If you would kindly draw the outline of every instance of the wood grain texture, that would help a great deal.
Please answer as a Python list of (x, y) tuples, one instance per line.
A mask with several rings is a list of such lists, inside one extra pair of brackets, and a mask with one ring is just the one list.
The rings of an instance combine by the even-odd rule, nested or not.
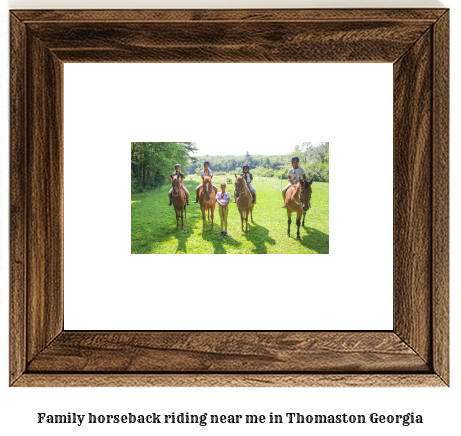
[(183, 9), (167, 10), (147, 10), (143, 9), (135, 10), (17, 10), (11, 11), (25, 24), (43, 22), (112, 22), (183, 22), (198, 21), (202, 22), (215, 21), (315, 21), (356, 21), (360, 20), (367, 21), (402, 21), (407, 23), (413, 21), (426, 21), (428, 26), (432, 24), (445, 13), (447, 9), (325, 9), (245, 9), (205, 10), (201, 9), (187, 10)]
[(433, 170), (432, 174), (433, 186), (433, 261), (432, 266), (433, 290), (432, 301), (433, 315), (432, 320), (433, 332), (433, 363), (434, 369), (447, 384), (449, 383), (449, 55), (449, 12), (446, 12), (437, 22), (434, 27), (434, 78), (433, 101)]
[(241, 372), (381, 372), (429, 372), (430, 368), (394, 333), (338, 332), (222, 332), (111, 332), (104, 333), (64, 332), (29, 364), (28, 371), (33, 372), (155, 372)]
[(431, 39), (432, 33), (428, 30), (404, 55), (394, 66), (394, 331), (405, 341), (428, 363), (431, 359), (431, 327), (432, 255), (431, 237), (432, 229), (432, 216), (429, 212), (432, 208), (432, 182), (431, 178), (432, 164), (432, 98), (430, 90), (432, 85), (432, 50)]
[(63, 204), (63, 65), (51, 52), (44, 47), (40, 40), (29, 34), (27, 42), (28, 66), (27, 124), (28, 128), (27, 177), (28, 228), (27, 239), (28, 260), (27, 319), (27, 357), (29, 361), (46, 346), (63, 328)]
[(427, 30), (427, 21), (417, 21), (409, 23), (395, 22), (341, 21), (269, 22), (248, 21), (234, 22), (201, 22), (193, 21), (186, 26), (184, 22), (132, 23), (94, 23), (89, 31), (87, 23), (64, 22), (52, 23), (32, 23), (27, 26), (58, 58), (65, 62), (161, 62), (367, 62), (394, 62), (410, 44)]
[[(448, 380), (448, 15), (445, 9), (389, 10), (89, 11), (16, 11), (12, 13), (11, 88), (11, 170), (11, 370), (10, 383), (15, 386), (151, 386), (447, 386)], [(109, 62), (394, 62), (394, 332), (63, 332), (63, 109), (62, 62)]]
[(26, 181), (25, 183), (27, 125), (26, 120), (26, 65), (24, 61), (26, 52), (26, 37), (25, 26), (13, 15), (10, 22), (10, 51), (11, 61), (10, 84), (12, 91), (10, 98), (10, 226), (10, 364), (10, 383), (17, 379), (26, 369), (26, 303), (27, 299), (26, 292), (26, 266), (27, 259), (26, 242), (27, 236)]
[(166, 374), (120, 374), (116, 373), (92, 374), (56, 374), (26, 373), (13, 385), (17, 387), (82, 387), (86, 386), (97, 387), (188, 387), (192, 386), (199, 387), (365, 387), (444, 387), (445, 385), (437, 375), (433, 374), (358, 374), (354, 373), (334, 374)]

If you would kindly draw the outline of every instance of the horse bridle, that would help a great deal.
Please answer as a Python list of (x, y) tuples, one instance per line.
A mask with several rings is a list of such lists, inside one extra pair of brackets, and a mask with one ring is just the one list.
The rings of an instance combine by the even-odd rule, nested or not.
[(178, 175), (177, 181), (178, 179), (179, 187), (178, 191), (176, 191), (174, 185), (173, 188), (173, 196), (178, 196), (181, 189), (181, 185), (180, 180)]
[[(203, 180), (202, 186), (201, 190), (202, 189), (205, 195), (205, 199), (208, 201), (210, 197), (209, 189), (209, 185), (212, 184), (211, 179), (210, 180), (210, 181), (205, 182), (205, 180)], [(211, 188), (211, 193), (213, 190), (213, 188)]]
[(298, 192), (300, 200), (299, 204), (295, 199), (295, 197), (293, 194), (293, 201), (297, 204), (304, 208), (304, 204), (302, 203), (308, 202), (307, 208), (308, 207), (309, 209), (310, 205), (310, 198), (308, 199), (302, 199), (301, 194), (301, 187), (300, 185), (300, 190)]
[(248, 187), (244, 182), (243, 184), (243, 180), (239, 182), (239, 185), (243, 185), (243, 190), (241, 190), (237, 193), (236, 191), (236, 197), (238, 197), (245, 192), (247, 187)]
[[(203, 190), (206, 194), (207, 197), (205, 198), (209, 198), (209, 190), (209, 186), (211, 183), (211, 181), (207, 181), (206, 184), (204, 181), (203, 186)], [(212, 192), (212, 189), (211, 190)]]

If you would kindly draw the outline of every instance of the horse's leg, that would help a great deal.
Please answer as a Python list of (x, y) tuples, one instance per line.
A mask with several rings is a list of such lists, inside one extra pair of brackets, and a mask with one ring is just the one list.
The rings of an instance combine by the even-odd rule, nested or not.
[(175, 209), (175, 211), (177, 222), (177, 229), (179, 229), (179, 210)]
[(304, 228), (305, 223), (305, 219), (306, 213), (304, 210), (303, 215), (302, 225)]
[(203, 226), (203, 230), (206, 230), (206, 217), (205, 210), (206, 209), (202, 208), (202, 212)]
[(254, 223), (252, 213), (253, 207), (250, 208), (251, 219), (251, 223)]
[(210, 209), (208, 209), (208, 220), (210, 220)]
[(296, 221), (297, 229), (297, 235), (296, 239), (300, 240), (300, 227), (301, 219), (301, 215), (300, 213), (297, 217)]
[(182, 227), (180, 228), (184, 229), (184, 220), (183, 216), (184, 212), (184, 208), (182, 209), (181, 210), (181, 219)]
[(213, 231), (214, 227), (214, 208), (212, 208), (211, 211), (211, 219), (212, 223), (211, 228)]
[(288, 226), (287, 233), (287, 235), (285, 236), (290, 237), (290, 233), (291, 219), (291, 213), (287, 207)]
[(245, 232), (247, 233), (249, 232), (248, 227), (248, 222), (249, 210), (247, 209), (245, 213), (246, 228)]
[(239, 209), (240, 216), (241, 220), (241, 229), (242, 233), (244, 231), (243, 228), (243, 224), (244, 218), (242, 210)]

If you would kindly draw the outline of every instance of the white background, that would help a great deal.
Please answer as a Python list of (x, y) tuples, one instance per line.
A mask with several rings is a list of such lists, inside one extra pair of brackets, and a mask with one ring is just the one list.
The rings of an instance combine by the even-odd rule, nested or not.
[[(447, 389), (359, 388), (299, 389), (271, 388), (248, 389), (238, 388), (80, 388), (24, 388), (8, 388), (8, 226), (8, 197), (7, 193), (8, 171), (8, 105), (1, 105), (1, 146), (1, 242), (0, 264), (2, 276), (0, 300), (1, 333), (0, 390), (0, 428), (3, 434), (32, 433), (36, 435), (73, 434), (97, 435), (104, 434), (184, 434), (234, 434), (238, 431), (242, 434), (253, 434), (259, 432), (266, 434), (324, 434), (385, 435), (390, 434), (427, 435), (436, 433), (454, 435), (459, 431), (459, 408), (457, 404), (461, 398), (459, 346), (460, 341), (459, 294), (460, 276), (456, 265), (460, 263), (459, 246), (455, 243), (459, 238), (459, 230), (454, 224), (451, 229), (451, 312), (451, 387)], [(376, 412), (388, 414), (414, 412), (424, 415), (425, 424), (405, 427), (399, 425), (327, 426), (273, 426), (262, 425), (256, 429), (244, 426), (224, 426), (217, 427), (179, 426), (145, 427), (107, 426), (89, 427), (36, 425), (37, 412), (60, 414), (70, 412), (83, 413), (169, 413), (174, 412), (238, 414), (254, 413), (261, 414), (295, 412), (306, 413), (347, 413), (366, 414)], [(15, 1), (10, 3), (11, 7), (85, 7), (156, 7), (163, 2), (92, 1), (88, 2), (47, 2)], [(445, 5), (451, 7), (451, 77), (459, 77), (460, 6), (454, 1), (446, 1)], [(451, 146), (451, 223), (460, 222), (460, 174), (457, 168), (460, 163), (459, 147)], [(6, 5), (2, 5), (1, 26), (1, 101), (8, 101), (8, 49)], [(460, 143), (459, 110), (459, 84), (453, 79), (451, 85), (452, 104), (451, 145)], [(310, 6), (320, 4), (310, 1), (283, 3), (254, 1), (245, 6)], [(370, 2), (335, 1), (332, 6), (350, 7), (356, 5), (369, 6)], [(429, 2), (386, 2), (387, 6), (422, 5)], [(193, 4), (212, 7), (213, 1)], [(182, 7), (188, 3), (174, 2)], [(229, 2), (214, 3), (229, 6)], [(381, 1), (370, 5), (382, 6)]]
[[(65, 85), (65, 203), (65, 329), (74, 329), (253, 330), (392, 330), (392, 149), (393, 79), (392, 64), (65, 64)], [(295, 255), (248, 255), (244, 258), (235, 256), (192, 255), (175, 258), (170, 255), (131, 255), (130, 170), (130, 140), (167, 141), (176, 138), (216, 140), (215, 154), (229, 154), (217, 141), (221, 139), (237, 143), (243, 139), (265, 144), (267, 155), (280, 154), (280, 144), (303, 142), (307, 134), (309, 138), (330, 140), (331, 156), (330, 211), (330, 254), (309, 256), (303, 259)], [(249, 270), (243, 287), (237, 273), (243, 265)], [(205, 262), (212, 274), (205, 278), (199, 266)], [(218, 282), (213, 274), (224, 269), (227, 278)], [(284, 271), (288, 267), (304, 278), (288, 277)], [(280, 192), (274, 190), (275, 197), (281, 200)], [(272, 213), (286, 214), (282, 208)], [(253, 215), (258, 222), (257, 206)], [(313, 202), (315, 208), (315, 182)]]

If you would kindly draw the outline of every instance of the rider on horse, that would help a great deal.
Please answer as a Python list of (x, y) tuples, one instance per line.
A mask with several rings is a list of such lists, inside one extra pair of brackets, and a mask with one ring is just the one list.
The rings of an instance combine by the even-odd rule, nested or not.
[(292, 159), (292, 168), (288, 172), (288, 179), (289, 183), (283, 188), (282, 192), (282, 196), (284, 200), (284, 204), (283, 204), (282, 208), (286, 208), (285, 201), (285, 197), (286, 193), (291, 186), (296, 182), (302, 179), (306, 181), (306, 175), (303, 169), (299, 165), (299, 157), (295, 156)]
[[(204, 176), (205, 177), (208, 176), (211, 178), (213, 177), (213, 173), (209, 166), (210, 165), (209, 161), (205, 161), (204, 164), (204, 168), (201, 172), (202, 180)], [(203, 184), (204, 183), (200, 183), (200, 184), (196, 189), (196, 199), (194, 203), (198, 203), (199, 201), (200, 189), (202, 188)], [(217, 187), (214, 185), (212, 185), (215, 192), (216, 195), (217, 193)]]
[[(242, 168), (243, 172), (239, 175), (244, 177), (246, 182), (252, 196), (253, 200), (252, 200), (255, 205), (256, 202), (256, 191), (254, 187), (253, 187), (251, 183), (253, 179), (252, 175), (249, 171), (249, 166), (248, 164), (244, 164)], [(235, 198), (234, 203), (236, 203), (236, 196), (234, 191)]]
[[(181, 171), (181, 166), (180, 164), (176, 164), (175, 167), (175, 172), (172, 174), (179, 176), (183, 181), (185, 178), (185, 177), (183, 173)], [(185, 193), (186, 197), (187, 205), (191, 205), (189, 203), (189, 195), (190, 195), (187, 189), (183, 186), (182, 188)], [(171, 188), (168, 194), (170, 201), (169, 206), (171, 206), (173, 201), (172, 195), (173, 191), (173, 188)]]

